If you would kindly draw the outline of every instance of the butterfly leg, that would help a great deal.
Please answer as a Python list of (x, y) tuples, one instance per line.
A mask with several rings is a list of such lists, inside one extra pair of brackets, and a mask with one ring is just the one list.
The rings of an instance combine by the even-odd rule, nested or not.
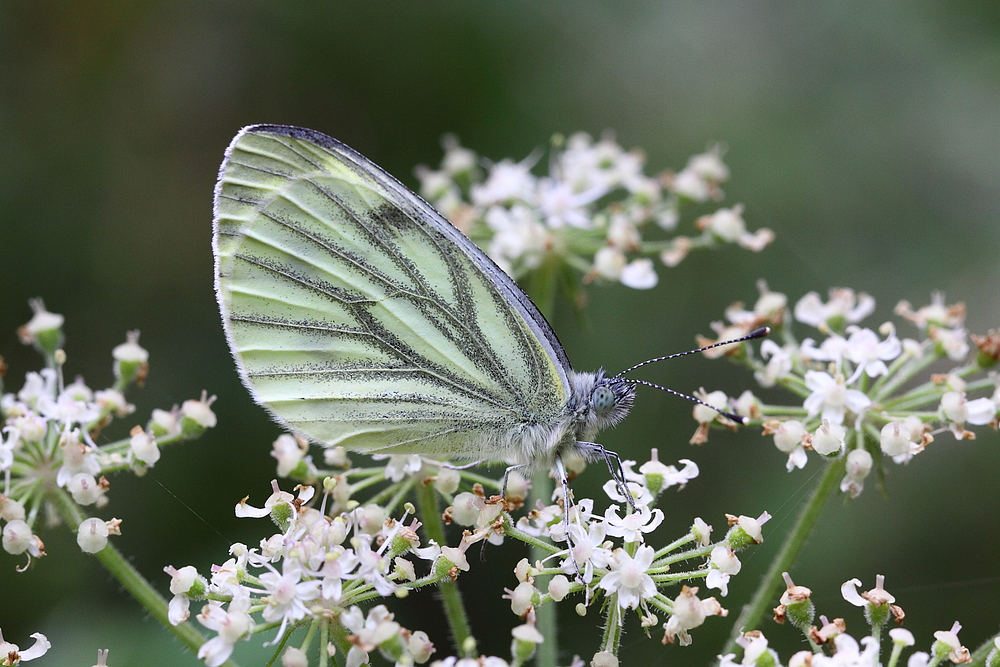
[(509, 476), (511, 472), (528, 467), (528, 464), (519, 464), (510, 466), (506, 469), (503, 478), (501, 488), (501, 496), (506, 499), (506, 493), (508, 481)]
[(573, 563), (575, 571), (575, 577), (580, 583), (585, 585), (585, 581), (578, 562), (576, 560), (575, 553), (570, 526), (570, 516), (572, 505), (568, 476), (563, 462), (561, 458), (557, 457), (554, 465), (559, 485), (560, 483), (563, 499), (563, 520), (566, 539), (569, 556)]
[(583, 448), (587, 453), (604, 458), (608, 468), (610, 475), (614, 481), (620, 494), (625, 498), (633, 510), (637, 509), (632, 494), (628, 488), (624, 476), (624, 472), (619, 455), (615, 452), (609, 450), (597, 443), (585, 442), (576, 443)]
[(437, 462), (442, 466), (440, 467), (456, 470), (462, 470), (471, 469), (485, 462), (481, 460), (466, 464), (462, 465), (458, 465), (446, 462)]

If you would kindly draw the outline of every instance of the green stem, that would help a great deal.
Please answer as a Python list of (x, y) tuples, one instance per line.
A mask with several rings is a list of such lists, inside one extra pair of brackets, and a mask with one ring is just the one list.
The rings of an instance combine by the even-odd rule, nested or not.
[(608, 603), (608, 607), (604, 633), (601, 645), (601, 651), (609, 652), (617, 656), (622, 634), (622, 621), (617, 594), (611, 596)]
[(989, 655), (996, 647), (995, 640), (999, 635), (995, 635), (981, 644), (971, 655), (971, 661), (967, 664), (971, 667), (982, 667), (986, 664), (986, 660)]
[(792, 528), (749, 604), (743, 610), (734, 625), (729, 639), (721, 654), (735, 653), (737, 648), (736, 639), (746, 632), (757, 629), (765, 616), (774, 605), (774, 600), (783, 585), (782, 573), (790, 570), (816, 524), (829, 497), (838, 489), (840, 480), (844, 472), (845, 464), (843, 458), (828, 464), (811, 496), (803, 507), (796, 523)]
[[(558, 626), (555, 603), (536, 608), (536, 627), (545, 639), (538, 647), (535, 657), (535, 667), (556, 667), (558, 654)], [(553, 483), (548, 470), (538, 470), (532, 477), (532, 498), (541, 500), (544, 505), (549, 505), (553, 490)], [(532, 545), (530, 549), (530, 556), (529, 560), (532, 566), (537, 562), (549, 557), (552, 553), (538, 546)], [(568, 507), (563, 509), (568, 512)]]
[[(443, 607), (457, 648), (461, 654), (465, 649), (472, 634), (457, 581), (442, 581), (439, 585)], [(430, 484), (426, 485), (416, 484), (420, 518), (428, 537), (436, 542), (440, 546), (446, 546), (444, 531), (444, 525), (438, 510), (434, 486)]]
[[(188, 623), (175, 626), (171, 624), (168, 618), (168, 603), (149, 583), (123, 556), (110, 542), (102, 550), (94, 554), (97, 559), (122, 586), (158, 621), (192, 651), (197, 652), (206, 639)], [(64, 490), (56, 489), (49, 497), (67, 526), (75, 531), (86, 518), (78, 506)], [(236, 663), (228, 661), (224, 664), (235, 667)]]

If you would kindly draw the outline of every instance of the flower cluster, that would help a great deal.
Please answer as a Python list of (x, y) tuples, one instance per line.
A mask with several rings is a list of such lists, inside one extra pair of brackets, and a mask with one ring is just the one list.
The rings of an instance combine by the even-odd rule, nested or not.
[(130, 384), (143, 382), (148, 371), (148, 353), (138, 343), (138, 332), (129, 332), (126, 342), (112, 350), (114, 382), (108, 389), (92, 391), (80, 377), (68, 384), (64, 382), (63, 316), (48, 312), (40, 300), (31, 301), (35, 316), (18, 331), (23, 343), (35, 346), (45, 358), (46, 367), (38, 372), (28, 372), (21, 390), (0, 395), (0, 415), (3, 436), (0, 440), (0, 471), (3, 475), (0, 511), (3, 550), (14, 555), (26, 554), (28, 561), (45, 555), (44, 544), (34, 530), (42, 517), (58, 517), (66, 524), (77, 527), (77, 542), (83, 551), (94, 554), (104, 548), (110, 535), (119, 534), (120, 521), (84, 517), (80, 507), (105, 507), (110, 484), (105, 475), (128, 468), (140, 474), (159, 460), (160, 445), (197, 436), (216, 421), (209, 407), (212, 399), (191, 400), (170, 411), (155, 410), (146, 427), (135, 426), (128, 438), (98, 446), (96, 441), (113, 419), (127, 417), (135, 411), (123, 394)]
[[(807, 587), (795, 585), (785, 572), (786, 590), (775, 612), (775, 620), (780, 623), (789, 623), (801, 631), (811, 648), (795, 653), (786, 662), (779, 659), (778, 653), (769, 647), (767, 638), (759, 631), (747, 633), (737, 642), (744, 651), (740, 661), (731, 653), (720, 657), (720, 667), (772, 667), (786, 664), (790, 667), (882, 667), (883, 633), (889, 621), (902, 622), (904, 614), (892, 595), (884, 589), (884, 578), (878, 575), (875, 588), (859, 593), (860, 580), (853, 579), (843, 584), (841, 594), (846, 601), (864, 610), (864, 617), (871, 633), (859, 640), (850, 634), (843, 618), (830, 620), (825, 616), (819, 616), (820, 624), (815, 626), (815, 609), (811, 599), (812, 591)], [(948, 631), (936, 631), (928, 651), (913, 651), (906, 661), (907, 667), (934, 667), (946, 661), (956, 664), (971, 662), (970, 651), (957, 639), (961, 626), (956, 622)], [(885, 667), (897, 667), (904, 650), (916, 644), (915, 636), (910, 631), (897, 627), (888, 631), (891, 646)], [(1000, 655), (1000, 639), (996, 639), (993, 651), (984, 664), (994, 665)]]
[[(698, 587), (681, 584), (699, 581), (726, 596), (729, 579), (741, 570), (736, 551), (762, 541), (761, 526), (769, 518), (728, 517), (730, 528), (721, 541), (711, 541), (712, 527), (697, 518), (687, 534), (660, 549), (648, 543), (651, 533), (663, 522), (663, 511), (652, 506), (666, 488), (682, 486), (699, 474), (694, 462), (684, 460), (681, 467), (660, 463), (656, 452), (635, 471), (636, 461), (622, 461), (622, 468), (636, 506), (633, 510), (612, 480), (603, 489), (614, 502), (598, 513), (593, 499), (582, 499), (565, 512), (562, 504), (537, 505), (517, 520), (509, 514), (526, 498), (529, 484), (515, 473), (510, 476), (506, 498), (485, 495), (484, 484), (499, 489), (500, 483), (420, 456), (392, 455), (385, 464), (373, 468), (353, 467), (342, 450), (327, 450), (324, 463), (342, 467), (338, 470), (317, 470), (302, 443), (283, 435), (273, 445), (279, 468), (321, 481), (321, 495), (312, 484), (299, 484), (293, 496), (272, 482), (272, 494), (260, 509), (240, 501), (235, 510), (239, 517), (271, 519), (280, 529), (253, 548), (238, 543), (230, 549), (231, 558), (202, 577), (193, 567), (165, 568), (171, 578), (169, 616), (174, 625), (189, 620), (191, 601), (206, 601), (196, 620), (217, 634), (198, 651), (208, 666), (227, 661), (236, 643), (264, 630), (278, 628), (274, 642), (286, 645), (294, 629), (309, 627), (304, 644), (291, 650), (303, 653), (317, 646), (326, 655), (342, 654), (349, 667), (367, 663), (374, 651), (397, 664), (426, 663), (435, 649), (425, 633), (401, 628), (385, 605), (363, 610), (370, 599), (404, 595), (409, 590), (452, 582), (472, 567), (465, 551), (473, 544), (486, 540), (496, 544), (510, 537), (542, 548), (550, 556), (533, 564), (523, 558), (514, 571), (518, 584), (504, 595), (523, 622), (512, 630), (511, 661), (493, 656), (488, 665), (522, 665), (544, 639), (535, 624), (535, 608), (576, 598), (578, 614), (596, 606), (607, 616), (601, 652), (616, 655), (626, 610), (635, 610), (645, 631), (660, 624), (656, 614), (665, 614), (663, 643), (689, 644), (691, 631), (711, 616), (727, 615), (715, 597), (699, 598)], [(403, 497), (414, 489), (419, 497), (421, 522), (409, 518), (417, 509), (405, 502), (400, 518), (393, 518)], [(453, 547), (443, 542), (443, 521), (467, 527)], [(442, 516), (435, 508), (438, 496), (450, 504)], [(462, 659), (449, 657), (434, 664), (460, 664)], [(672, 585), (680, 588), (673, 597), (662, 591)], [(465, 657), (473, 656), (474, 640)], [(694, 561), (686, 570), (678, 564)]]
[[(460, 146), (453, 136), (444, 140), (445, 153), (439, 169), (417, 168), (422, 194), (453, 223), (486, 250), (493, 260), (517, 280), (542, 267), (564, 264), (584, 274), (586, 281), (598, 279), (617, 281), (634, 289), (652, 288), (658, 280), (651, 257), (658, 257), (665, 266), (674, 267), (692, 250), (730, 242), (758, 252), (774, 238), (767, 228), (750, 233), (743, 219), (743, 205), (719, 209), (696, 220), (697, 237), (681, 236), (676, 231), (684, 205), (720, 201), (723, 195), (720, 185), (729, 179), (729, 169), (722, 160), (722, 150), (717, 146), (691, 158), (680, 172), (646, 176), (643, 153), (625, 150), (609, 134), (596, 141), (586, 133), (553, 137), (547, 176), (537, 176), (531, 172), (541, 155), (534, 154), (518, 162), (508, 159), (489, 163), (471, 150)], [(659, 229), (658, 238), (649, 231)]]
[[(738, 303), (726, 310), (727, 321), (712, 324), (719, 340), (735, 337), (766, 324), (775, 334), (761, 344), (759, 359), (748, 345), (717, 348), (707, 353), (716, 356), (726, 355), (751, 369), (762, 388), (781, 386), (800, 397), (797, 405), (767, 405), (749, 391), (734, 400), (717, 391), (702, 397), (714, 405), (725, 406), (763, 425), (765, 435), (773, 436), (775, 447), (788, 454), (786, 469), (804, 468), (809, 450), (826, 459), (843, 459), (846, 467), (840, 489), (853, 497), (861, 493), (867, 476), (887, 458), (900, 465), (921, 452), (942, 432), (963, 440), (976, 437), (968, 426), (998, 426), (1000, 387), (996, 371), (988, 371), (1000, 357), (1000, 331), (994, 330), (983, 336), (969, 335), (964, 326), (965, 310), (963, 305), (946, 306), (942, 295), (935, 293), (930, 304), (916, 310), (904, 300), (895, 308), (900, 328), (915, 328), (916, 337), (899, 337), (896, 322), (888, 321), (873, 329), (861, 323), (875, 311), (875, 299), (848, 289), (832, 289), (826, 302), (810, 291), (789, 310), (786, 295), (771, 291), (764, 282), (759, 283), (760, 297), (751, 310)], [(693, 441), (704, 442), (708, 426), (719, 418), (705, 409), (694, 411), (701, 425)], [(813, 327), (823, 338), (799, 338), (792, 332), (793, 321)], [(930, 373), (928, 369), (937, 362), (945, 372)]]

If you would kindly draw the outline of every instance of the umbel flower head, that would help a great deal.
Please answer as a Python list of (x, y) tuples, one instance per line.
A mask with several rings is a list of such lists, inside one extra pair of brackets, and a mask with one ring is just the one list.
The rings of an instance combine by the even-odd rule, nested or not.
[(560, 266), (582, 274), (584, 282), (597, 280), (618, 282), (634, 289), (652, 289), (658, 282), (654, 259), (668, 267), (676, 266), (692, 250), (732, 243), (757, 252), (774, 240), (771, 230), (749, 231), (743, 218), (744, 207), (738, 205), (701, 216), (695, 223), (696, 237), (676, 233), (684, 207), (720, 201), (729, 173), (719, 145), (691, 158), (681, 171), (646, 175), (644, 155), (639, 150), (625, 151), (609, 133), (597, 140), (582, 132), (567, 137), (553, 136), (546, 175), (533, 173), (542, 156), (538, 152), (522, 160), (487, 161), (449, 135), (444, 141), (445, 154), (438, 169), (417, 168), (421, 194), (453, 223), (486, 250), (492, 259), (517, 280), (531, 273), (533, 282), (542, 274), (558, 275)]
[[(809, 451), (825, 459), (843, 459), (846, 468), (840, 489), (852, 497), (862, 493), (867, 476), (887, 459), (900, 465), (908, 462), (944, 433), (959, 439), (976, 438), (970, 427), (987, 426), (997, 429), (1000, 400), (996, 371), (989, 371), (1000, 356), (1000, 332), (970, 337), (964, 328), (965, 308), (960, 304), (946, 307), (943, 296), (935, 293), (930, 304), (915, 310), (907, 301), (900, 302), (894, 311), (903, 321), (886, 321), (873, 329), (863, 323), (875, 310), (875, 298), (849, 289), (832, 289), (826, 302), (814, 291), (802, 296), (790, 310), (785, 295), (773, 292), (762, 281), (759, 285), (761, 296), (751, 310), (738, 303), (726, 310), (727, 323), (717, 322), (712, 325), (720, 338), (734, 336), (765, 324), (772, 327), (774, 334), (761, 344), (759, 358), (747, 344), (717, 352), (749, 368), (763, 388), (782, 387), (799, 398), (797, 405), (770, 405), (748, 392), (735, 400), (724, 398), (723, 405), (763, 425), (765, 434), (773, 437), (774, 446), (788, 455), (786, 466), (789, 471), (806, 466)], [(801, 339), (792, 329), (796, 322), (816, 329)], [(941, 371), (928, 372), (935, 363)]]
[(155, 410), (147, 426), (135, 425), (127, 437), (109, 443), (103, 433), (115, 419), (129, 418), (135, 407), (126, 401), (125, 392), (148, 374), (148, 352), (139, 345), (139, 332), (128, 332), (126, 341), (112, 351), (114, 383), (106, 389), (92, 390), (80, 376), (68, 384), (63, 373), (68, 358), (63, 348), (62, 316), (47, 311), (40, 298), (30, 302), (35, 316), (18, 330), (23, 343), (32, 345), (44, 356), (45, 368), (28, 372), (19, 391), (0, 394), (0, 420), (3, 426), (0, 441), (0, 471), (3, 480), (0, 495), (0, 527), (4, 552), (28, 558), (22, 570), (34, 559), (46, 555), (44, 544), (36, 531), (42, 518), (48, 516), (53, 524), (63, 523), (75, 529), (77, 542), (83, 552), (96, 554), (107, 546), (109, 536), (120, 534), (120, 520), (85, 516), (84, 507), (99, 510), (108, 504), (109, 474), (127, 469), (141, 475), (159, 460), (161, 446), (198, 435), (214, 423), (215, 418), (209, 407), (214, 398), (188, 401), (170, 411)]
[[(699, 586), (682, 586), (682, 582), (697, 582), (726, 596), (729, 579), (741, 570), (736, 552), (762, 540), (761, 527), (770, 517), (727, 517), (731, 529), (714, 543), (710, 538), (712, 528), (698, 518), (687, 534), (658, 550), (654, 541), (665, 512), (653, 505), (666, 488), (688, 484), (699, 472), (690, 460), (679, 467), (662, 463), (655, 454), (638, 469), (635, 461), (622, 461), (622, 469), (637, 507), (630, 507), (613, 481), (604, 488), (611, 502), (602, 512), (595, 509), (595, 499), (584, 498), (568, 507), (538, 503), (517, 520), (508, 513), (521, 504), (485, 494), (482, 476), (431, 459), (404, 455), (385, 457), (377, 468), (353, 467), (337, 472), (278, 461), (279, 468), (324, 476), (321, 495), (312, 484), (299, 484), (291, 494), (272, 481), (271, 494), (260, 508), (245, 499), (236, 506), (237, 517), (270, 519), (279, 529), (254, 547), (234, 543), (228, 560), (202, 576), (193, 567), (164, 568), (171, 578), (170, 621), (176, 625), (190, 620), (192, 602), (203, 603), (196, 620), (216, 634), (198, 653), (209, 666), (227, 661), (238, 641), (249, 639), (259, 627), (276, 628), (275, 643), (304, 625), (332, 638), (327, 650), (345, 654), (347, 665), (361, 665), (376, 652), (400, 665), (427, 661), (435, 649), (424, 633), (402, 628), (386, 605), (366, 606), (368, 600), (406, 595), (408, 591), (455, 581), (479, 562), (466, 554), (472, 545), (486, 541), (497, 543), (509, 538), (543, 546), (549, 556), (533, 563), (523, 558), (513, 572), (517, 582), (502, 595), (522, 624), (514, 628), (510, 660), (490, 657), (493, 665), (521, 665), (545, 639), (534, 624), (538, 608), (568, 601), (584, 613), (591, 607), (607, 615), (601, 651), (615, 654), (627, 611), (634, 611), (644, 629), (663, 624), (665, 643), (690, 644), (692, 631), (711, 617), (728, 613), (714, 597), (699, 596)], [(416, 485), (424, 508), (438, 495), (450, 502), (443, 519), (466, 528), (453, 546), (425, 537), (423, 522), (409, 518), (416, 509), (408, 503), (397, 509), (401, 494)], [(421, 511), (422, 518), (440, 525), (442, 514)], [(275, 451), (287, 452), (289, 444), (283, 435), (275, 445)], [(514, 480), (514, 495), (524, 495), (523, 480)], [(329, 459), (350, 465), (339, 453)]]

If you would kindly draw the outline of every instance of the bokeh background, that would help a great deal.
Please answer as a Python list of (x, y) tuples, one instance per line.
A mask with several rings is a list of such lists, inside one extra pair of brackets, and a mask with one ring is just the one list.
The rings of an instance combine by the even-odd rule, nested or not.
[[(38, 359), (16, 341), (15, 328), (29, 320), (28, 297), (43, 296), (50, 310), (66, 315), (68, 375), (82, 374), (94, 389), (111, 383), (110, 349), (137, 327), (152, 358), (147, 387), (133, 394), (137, 421), (208, 389), (221, 424), (200, 440), (170, 449), (148, 477), (116, 476), (106, 516), (124, 519), (118, 546), (166, 593), (164, 566), (221, 562), (230, 541), (256, 542), (268, 527), (233, 518), (233, 505), (245, 495), (262, 502), (274, 469), (268, 446), (278, 432), (240, 387), (223, 338), (212, 291), (211, 193), (222, 152), (240, 126), (261, 122), (305, 125), (344, 140), (413, 187), (413, 166), (440, 160), (440, 136), (449, 131), (489, 158), (521, 158), (559, 132), (614, 130), (623, 146), (644, 148), (651, 169), (682, 168), (688, 156), (719, 140), (728, 146), (727, 203), (744, 202), (750, 228), (771, 227), (779, 240), (760, 255), (732, 249), (693, 256), (646, 293), (619, 287), (590, 288), (589, 327), (578, 327), (566, 309), (554, 323), (577, 369), (619, 369), (653, 356), (689, 348), (734, 299), (753, 303), (759, 277), (794, 299), (840, 285), (870, 292), (878, 300), (877, 325), (902, 297), (923, 305), (935, 289), (969, 305), (969, 329), (981, 333), (1000, 322), (1000, 4), (988, 1), (874, 3), (825, 0), (814, 2), (422, 2), (402, 3), (120, 0), (77, 3), (42, 1), (0, 4), (0, 353), (11, 367), (5, 385), (16, 390)], [(890, 466), (886, 495), (871, 488), (856, 502), (833, 501), (793, 576), (814, 589), (819, 610), (864, 635), (861, 617), (838, 596), (840, 582), (883, 574), (925, 649), (934, 631), (959, 620), (971, 648), (996, 631), (1000, 622), (997, 479), (1000, 443), (993, 433), (961, 444), (945, 435), (906, 468)], [(700, 449), (686, 444), (694, 426), (686, 403), (650, 392), (641, 394), (629, 420), (601, 440), (626, 457), (644, 459), (655, 445), (664, 459), (694, 458), (703, 474), (680, 494), (667, 494), (664, 535), (682, 534), (695, 515), (723, 527), (723, 513), (776, 516), (729, 591), (730, 620), (709, 619), (689, 648), (663, 647), (629, 620), (622, 664), (646, 660), (709, 662), (771, 557), (819, 465), (787, 475), (782, 454), (758, 434), (716, 434)], [(92, 664), (95, 649), (110, 646), (112, 665), (199, 664), (129, 600), (63, 530), (42, 531), (49, 554), (24, 575), (13, 572), (20, 559), (0, 558), (0, 627), (8, 639), (25, 645), (40, 630), (56, 645), (40, 665)], [(521, 553), (509, 542), (462, 580), (483, 652), (507, 655), (512, 614), (500, 596)], [(690, 358), (649, 368), (647, 378), (689, 392), (701, 386), (737, 394), (753, 382), (727, 363)], [(599, 637), (597, 614), (579, 620), (566, 605), (562, 629), (563, 661), (593, 654)], [(414, 595), (400, 613), (403, 624), (430, 631), (443, 656), (451, 652), (432, 594)], [(792, 630), (767, 625), (768, 636), (787, 651), (800, 645)], [(594, 493), (605, 474), (595, 467), (578, 481), (578, 493)]]

